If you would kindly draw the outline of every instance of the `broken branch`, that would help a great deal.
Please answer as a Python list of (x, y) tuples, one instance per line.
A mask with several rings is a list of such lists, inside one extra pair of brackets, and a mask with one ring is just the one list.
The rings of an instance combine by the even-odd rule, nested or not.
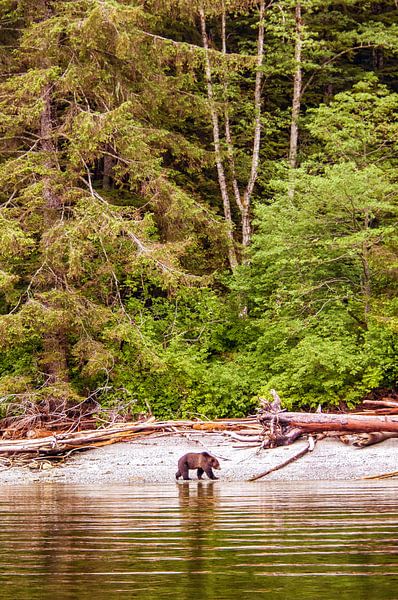
[(307, 453), (313, 451), (315, 445), (315, 441), (313, 437), (309, 435), (307, 446), (296, 454), (291, 457), (282, 463), (248, 479), (248, 481), (254, 481), (259, 479), (275, 471), (283, 468), (289, 464), (305, 455)]

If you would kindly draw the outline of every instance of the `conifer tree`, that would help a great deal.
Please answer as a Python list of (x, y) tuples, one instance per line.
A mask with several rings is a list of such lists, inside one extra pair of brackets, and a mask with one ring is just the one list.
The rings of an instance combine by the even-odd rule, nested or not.
[[(33, 6), (30, 2), (9, 2), (7, 17), (21, 33), (14, 39), (15, 51), (0, 89), (2, 149), (3, 160), (0, 165), (1, 198), (1, 284), (3, 311), (0, 321), (2, 351), (11, 355), (20, 348), (21, 376), (5, 377), (2, 388), (9, 393), (26, 392), (41, 384), (41, 394), (63, 401), (77, 396), (73, 380), (79, 372), (88, 379), (102, 372), (106, 381), (115, 362), (116, 345), (126, 342), (135, 346), (138, 354), (145, 351), (145, 343), (134, 318), (125, 307), (126, 280), (150, 278), (163, 290), (190, 279), (189, 266), (190, 245), (198, 248), (203, 230), (222, 246), (223, 229), (173, 178), (173, 161), (200, 164), (204, 155), (179, 133), (167, 128), (167, 111), (159, 117), (159, 111), (167, 97), (171, 102), (182, 86), (178, 76), (168, 76), (170, 56), (161, 53), (142, 32), (151, 15), (146, 15), (141, 6), (129, 3), (86, 0), (71, 2), (41, 0)], [(191, 116), (192, 103), (184, 111)], [(179, 114), (184, 120), (183, 102)], [(162, 156), (169, 154), (168, 166)]]

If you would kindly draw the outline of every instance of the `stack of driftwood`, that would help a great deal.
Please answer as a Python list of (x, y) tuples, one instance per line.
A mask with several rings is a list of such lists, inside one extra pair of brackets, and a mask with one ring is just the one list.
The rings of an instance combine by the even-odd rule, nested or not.
[[(264, 477), (273, 471), (281, 469), (314, 449), (316, 440), (325, 437), (338, 437), (342, 442), (360, 447), (371, 445), (398, 436), (398, 402), (392, 399), (384, 401), (364, 401), (364, 411), (353, 413), (323, 414), (320, 409), (315, 413), (304, 413), (286, 412), (281, 409), (280, 400), (275, 390), (271, 390), (274, 400), (271, 404), (263, 400), (258, 416), (258, 420), (264, 427), (264, 435), (261, 447), (273, 447), (290, 444), (301, 436), (307, 436), (307, 445), (297, 453), (282, 463), (251, 478), (251, 481)], [(396, 476), (398, 473), (394, 472), (383, 475), (383, 477)]]
[[(223, 419), (212, 421), (195, 420), (157, 421), (152, 417), (146, 420), (124, 423), (93, 429), (87, 429), (75, 432), (50, 432), (40, 429), (30, 431), (28, 437), (21, 439), (0, 439), (0, 455), (20, 454), (25, 453), (50, 455), (60, 455), (79, 450), (85, 450), (90, 448), (103, 446), (121, 441), (132, 440), (156, 434), (170, 435), (192, 431), (198, 431), (206, 433), (221, 432), (231, 433), (237, 430), (251, 434), (255, 431), (257, 438), (261, 433), (263, 429), (255, 417), (236, 419)], [(48, 434), (43, 436), (43, 431)]]
[[(0, 456), (11, 458), (21, 456), (54, 458), (68, 455), (73, 452), (111, 444), (119, 441), (134, 440), (144, 436), (171, 435), (190, 432), (221, 433), (230, 438), (235, 447), (269, 448), (290, 444), (300, 437), (306, 438), (309, 442), (303, 452), (311, 451), (317, 438), (328, 436), (340, 437), (345, 443), (353, 443), (360, 447), (381, 441), (390, 437), (398, 437), (398, 402), (394, 400), (370, 401), (363, 405), (367, 407), (359, 413), (321, 413), (285, 412), (281, 407), (277, 394), (273, 391), (274, 402), (270, 403), (263, 401), (257, 415), (245, 418), (229, 419), (219, 419), (212, 421), (199, 420), (157, 421), (152, 417), (145, 420), (71, 432), (67, 431), (50, 432), (41, 430), (33, 431), (25, 439), (0, 439)], [(294, 460), (302, 455), (302, 451), (290, 460)]]

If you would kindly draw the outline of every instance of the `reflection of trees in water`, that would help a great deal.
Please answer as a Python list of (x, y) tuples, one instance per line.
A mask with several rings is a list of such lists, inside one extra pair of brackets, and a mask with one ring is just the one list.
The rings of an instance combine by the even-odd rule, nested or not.
[(2, 490), (1, 506), (2, 526), (0, 541), (0, 559), (3, 566), (3, 573), (12, 572), (26, 576), (18, 577), (12, 576), (8, 586), (10, 597), (21, 598), (62, 598), (65, 587), (65, 578), (69, 580), (68, 595), (76, 593), (76, 597), (81, 597), (73, 575), (77, 568), (81, 568), (80, 555), (82, 544), (78, 533), (82, 511), (81, 500), (74, 497), (72, 492), (69, 496), (66, 489), (51, 485), (38, 485), (24, 488), (6, 488)]
[[(397, 598), (393, 589), (396, 578), (382, 575), (398, 570), (396, 555), (396, 529), (398, 525), (396, 490), (373, 486), (368, 493), (359, 488), (344, 493), (336, 489), (308, 484), (308, 489), (298, 485), (282, 486), (278, 484), (229, 486), (204, 480), (178, 483), (169, 486), (83, 487), (44, 485), (15, 488), (3, 487), (0, 502), (2, 528), (0, 532), (0, 556), (3, 580), (8, 584), (0, 592), (0, 599), (37, 600), (63, 599), (98, 600), (116, 598), (116, 589), (127, 591), (125, 598), (201, 600), (224, 598), (234, 600), (249, 597), (250, 590), (258, 594), (272, 592), (273, 600), (284, 600), (290, 597), (302, 600), (321, 596), (325, 598)], [(361, 577), (352, 573), (372, 573), (372, 577)]]
[[(166, 547), (168, 539), (172, 539), (173, 549), (177, 543), (170, 530), (176, 527), (174, 518), (171, 526), (167, 510), (170, 506), (170, 498), (163, 499), (160, 490), (144, 490), (143, 496), (131, 494), (128, 488), (118, 490), (113, 487), (81, 487), (41, 484), (18, 488), (6, 487), (1, 490), (0, 509), (2, 527), (0, 531), (0, 557), (3, 577), (12, 572), (7, 589), (10, 598), (48, 600), (67, 598), (91, 599), (109, 598), (105, 595), (120, 578), (127, 579), (129, 588), (133, 589), (143, 581), (148, 582), (147, 572), (162, 570), (164, 563), (156, 561), (158, 556), (172, 557), (173, 551)], [(156, 584), (146, 599), (156, 598)], [(130, 572), (139, 573), (143, 574), (131, 576)]]
[(198, 481), (197, 483), (183, 482), (178, 484), (179, 501), (183, 532), (187, 535), (187, 541), (185, 549), (186, 559), (186, 587), (182, 597), (192, 600), (192, 598), (211, 599), (215, 597), (214, 593), (217, 573), (217, 540), (218, 534), (215, 528), (216, 513), (219, 501), (219, 486), (212, 481)]
[[(183, 484), (166, 489), (162, 487), (118, 490), (47, 485), (29, 486), (24, 493), (19, 489), (5, 488), (2, 497), (2, 530), (0, 534), (0, 551), (3, 567), (3, 576), (14, 571), (22, 576), (12, 577), (8, 589), (9, 597), (46, 600), (67, 598), (92, 599), (108, 598), (114, 586), (121, 581), (130, 593), (140, 589), (146, 600), (157, 600), (161, 591), (176, 592), (174, 597), (205, 600), (212, 597), (214, 574), (203, 576), (197, 572), (213, 569), (215, 508), (218, 494), (212, 481), (191, 483), (191, 489)], [(30, 572), (35, 576), (25, 577)]]

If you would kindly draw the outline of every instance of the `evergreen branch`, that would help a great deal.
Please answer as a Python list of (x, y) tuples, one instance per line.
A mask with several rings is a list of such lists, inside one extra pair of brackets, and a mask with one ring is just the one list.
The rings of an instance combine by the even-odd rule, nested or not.
[(157, 41), (165, 42), (166, 44), (170, 44), (179, 48), (188, 48), (192, 50), (202, 56), (206, 56), (206, 53), (222, 58), (231, 59), (243, 59), (251, 64), (255, 62), (256, 57), (252, 55), (239, 53), (231, 53), (225, 54), (215, 48), (205, 48), (201, 46), (187, 42), (181, 42), (142, 30), (136, 30), (141, 34), (149, 37)]
[(32, 276), (27, 287), (24, 291), (20, 296), (15, 306), (10, 310), (8, 314), (10, 315), (15, 313), (21, 304), (22, 300), (26, 295), (29, 299), (30, 293), (30, 291), (33, 286), (34, 281), (41, 271), (47, 266), (47, 262), (45, 261), (35, 272)]
[(119, 216), (112, 211), (108, 202), (93, 188), (90, 174), (88, 170), (88, 181), (83, 177), (78, 177), (89, 189), (91, 196), (105, 205), (111, 213), (112, 218), (116, 220), (121, 226), (121, 232), (133, 242), (137, 249), (139, 254), (149, 256), (156, 266), (163, 272), (172, 274), (187, 279), (200, 281), (202, 278), (198, 276), (184, 272), (169, 265), (153, 256), (153, 250), (148, 246), (134, 233), (130, 231), (125, 227), (125, 223), (121, 220)]
[(320, 65), (318, 69), (311, 75), (307, 81), (302, 87), (300, 96), (302, 97), (308, 87), (312, 82), (317, 75), (326, 67), (333, 62), (342, 56), (352, 51), (360, 49), (372, 48), (381, 46), (379, 44), (370, 44), (366, 45), (362, 45), (351, 47), (340, 52), (336, 54), (330, 58)]

